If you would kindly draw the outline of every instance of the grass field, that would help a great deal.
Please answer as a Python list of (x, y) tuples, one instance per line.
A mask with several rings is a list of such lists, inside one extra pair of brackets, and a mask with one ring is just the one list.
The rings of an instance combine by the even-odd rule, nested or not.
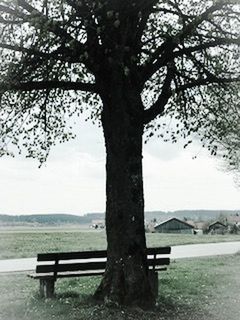
[(159, 273), (159, 296), (156, 309), (150, 312), (144, 312), (140, 309), (110, 308), (98, 305), (91, 299), (91, 295), (94, 291), (100, 280), (99, 278), (61, 279), (56, 284), (56, 299), (40, 299), (38, 295), (38, 282), (26, 277), (26, 274), (4, 274), (0, 275), (0, 286), (1, 290), (0, 307), (0, 320), (49, 320), (47, 319), (70, 320), (100, 320), (104, 319), (111, 320), (221, 320), (239, 320), (239, 313), (240, 297), (239, 292), (240, 280), (239, 276), (240, 264), (240, 255), (234, 255), (234, 256), (192, 259), (184, 259), (172, 263), (168, 271)]
[[(61, 279), (56, 283), (56, 299), (40, 299), (38, 292), (39, 282), (26, 277), (26, 273), (10, 274), (0, 274), (0, 286), (1, 290), (0, 301), (0, 320), (46, 320), (50, 319), (67, 320), (100, 320), (104, 319), (111, 320), (207, 320), (239, 320), (239, 313), (240, 296), (239, 292), (240, 282), (239, 272), (240, 268), (240, 255), (209, 258), (183, 259), (172, 262), (168, 271), (159, 274), (159, 296), (156, 309), (150, 312), (144, 312), (140, 309), (112, 308), (98, 305), (92, 300), (91, 296), (100, 281), (100, 277), (75, 279)], [(40, 252), (69, 251), (106, 248), (106, 242), (105, 231), (84, 229), (68, 228), (59, 229), (55, 228), (37, 228), (33, 229), (15, 228), (13, 229), (0, 229), (0, 259), (23, 257), (33, 257)], [(240, 241), (240, 235), (213, 236), (207, 235), (199, 236), (187, 235), (161, 234), (147, 234), (147, 246), (157, 246), (230, 241)]]
[[(106, 241), (105, 230), (100, 231), (96, 230), (69, 228), (70, 229), (64, 228), (59, 229), (55, 228), (36, 228), (32, 229), (16, 228), (10, 229), (0, 229), (0, 259), (16, 258), (35, 257), (37, 253), (46, 252), (71, 251), (78, 251), (92, 249), (106, 249)], [(147, 243), (148, 247), (153, 246), (178, 245), (183, 244), (202, 243), (231, 241), (240, 241), (240, 235), (201, 235), (203, 236), (169, 234), (147, 233)]]

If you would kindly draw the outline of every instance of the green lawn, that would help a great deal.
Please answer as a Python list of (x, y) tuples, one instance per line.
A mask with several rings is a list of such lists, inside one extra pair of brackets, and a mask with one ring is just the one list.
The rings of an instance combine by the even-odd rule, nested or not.
[[(44, 229), (40, 228), (30, 229), (21, 229), (0, 229), (0, 259), (34, 257), (39, 253), (44, 252), (73, 251), (78, 251), (92, 249), (106, 249), (106, 241), (105, 230), (100, 231), (84, 229), (74, 229), (70, 228), (58, 229)], [(207, 235), (198, 236), (190, 235), (163, 234), (153, 233), (146, 233), (148, 247), (153, 246), (160, 246), (199, 243), (219, 242), (226, 241), (240, 241), (240, 235), (213, 235), (215, 236)]]
[(41, 299), (38, 295), (38, 281), (26, 277), (26, 274), (5, 274), (0, 275), (0, 286), (1, 290), (0, 309), (0, 320), (46, 320), (50, 319), (65, 320), (84, 320), (88, 319), (93, 320), (100, 320), (104, 319), (111, 320), (203, 320), (239, 320), (238, 316), (240, 300), (239, 292), (240, 280), (239, 276), (240, 264), (240, 255), (220, 257), (189, 259), (178, 260), (172, 263), (168, 271), (159, 273), (159, 289), (160, 293), (155, 310), (147, 312), (138, 309), (116, 308), (109, 308), (96, 304), (92, 301), (91, 296), (99, 282), (100, 278), (61, 279), (56, 282), (56, 298), (52, 299)]
[(12, 232), (9, 231), (0, 233), (0, 259), (13, 258), (35, 257), (37, 253), (46, 252), (69, 251), (78, 251), (90, 249), (99, 249), (106, 248), (106, 240), (105, 233), (100, 231), (87, 231), (83, 230), (77, 231), (69, 230), (62, 230), (58, 231), (54, 230), (37, 230), (32, 231)]

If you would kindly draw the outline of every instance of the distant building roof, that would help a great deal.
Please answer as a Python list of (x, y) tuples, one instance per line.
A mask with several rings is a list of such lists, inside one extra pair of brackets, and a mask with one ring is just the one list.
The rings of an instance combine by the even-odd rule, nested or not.
[(215, 226), (225, 227), (226, 229), (227, 226), (221, 222), (219, 221), (215, 221), (215, 222), (209, 225), (209, 229), (213, 228)]
[(156, 226), (155, 224), (155, 228), (156, 228), (165, 224), (169, 223), (169, 222), (174, 220), (185, 225), (189, 228), (195, 229), (194, 228), (194, 226), (193, 225), (188, 223), (185, 221), (183, 221), (177, 218), (173, 217), (174, 218), (171, 218), (162, 222), (157, 224)]
[(196, 222), (192, 220), (184, 220), (184, 222), (189, 223), (187, 224), (194, 226), (192, 227), (196, 227)]

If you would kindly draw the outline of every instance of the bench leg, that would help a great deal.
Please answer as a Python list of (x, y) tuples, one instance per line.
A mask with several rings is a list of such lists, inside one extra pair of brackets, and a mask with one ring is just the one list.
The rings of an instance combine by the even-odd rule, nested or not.
[(149, 270), (148, 275), (149, 280), (151, 288), (153, 293), (156, 298), (158, 297), (158, 272), (151, 270)]
[(54, 287), (55, 281), (52, 279), (40, 279), (40, 296), (44, 298), (52, 298), (54, 295)]

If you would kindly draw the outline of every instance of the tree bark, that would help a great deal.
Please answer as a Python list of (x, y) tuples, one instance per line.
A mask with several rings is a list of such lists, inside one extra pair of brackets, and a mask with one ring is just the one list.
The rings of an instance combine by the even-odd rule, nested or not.
[(141, 118), (136, 115), (143, 109), (140, 95), (128, 85), (114, 85), (109, 82), (109, 86), (101, 96), (103, 103), (102, 123), (104, 132), (106, 151), (107, 156), (106, 163), (106, 171), (107, 175), (106, 188), (107, 201), (106, 202), (106, 227), (108, 248), (107, 249), (107, 261), (106, 270), (100, 285), (95, 294), (96, 298), (112, 303), (139, 306), (143, 308), (147, 308), (152, 307), (155, 303), (155, 299), (149, 283), (146, 250), (146, 244), (144, 222), (144, 203), (143, 188), (142, 165), (142, 148), (143, 122)]

